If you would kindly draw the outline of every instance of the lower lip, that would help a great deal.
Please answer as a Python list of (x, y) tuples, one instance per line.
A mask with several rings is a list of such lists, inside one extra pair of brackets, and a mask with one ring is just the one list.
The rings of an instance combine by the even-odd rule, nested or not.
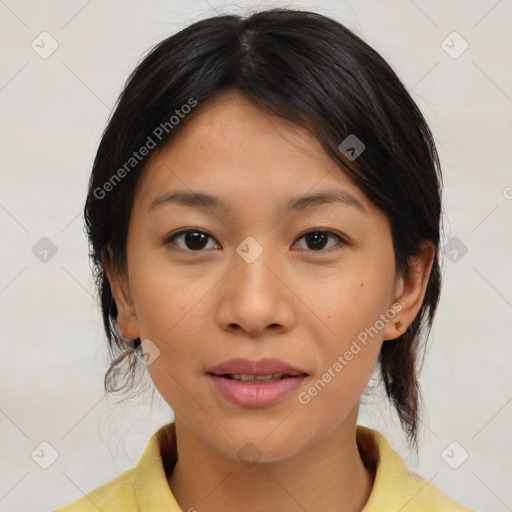
[(287, 378), (272, 382), (264, 383), (247, 383), (209, 374), (210, 378), (222, 396), (234, 404), (243, 407), (266, 407), (276, 404), (299, 387), (305, 378), (305, 375)]

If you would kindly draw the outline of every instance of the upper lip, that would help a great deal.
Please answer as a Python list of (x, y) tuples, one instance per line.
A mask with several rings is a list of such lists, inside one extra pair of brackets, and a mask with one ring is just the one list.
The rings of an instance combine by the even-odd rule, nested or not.
[(280, 360), (272, 358), (265, 358), (257, 360), (251, 360), (243, 358), (235, 358), (210, 368), (207, 373), (215, 375), (233, 374), (254, 375), (269, 375), (279, 373), (294, 376), (307, 373), (302, 370), (298, 369)]

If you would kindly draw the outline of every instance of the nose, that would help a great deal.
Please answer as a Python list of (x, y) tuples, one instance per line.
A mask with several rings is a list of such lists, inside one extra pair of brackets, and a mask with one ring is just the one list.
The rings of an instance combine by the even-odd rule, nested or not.
[(267, 331), (277, 333), (292, 329), (295, 321), (295, 314), (293, 306), (294, 294), (286, 283), (290, 278), (290, 273), (283, 268), (283, 262), (279, 262), (270, 257), (270, 250), (263, 249), (260, 255), (253, 261), (244, 258), (234, 251), (233, 258), (233, 266), (227, 276), (224, 285), (219, 288), (221, 292), (216, 313), (218, 325), (223, 329), (234, 332), (240, 330), (252, 336), (263, 336)]

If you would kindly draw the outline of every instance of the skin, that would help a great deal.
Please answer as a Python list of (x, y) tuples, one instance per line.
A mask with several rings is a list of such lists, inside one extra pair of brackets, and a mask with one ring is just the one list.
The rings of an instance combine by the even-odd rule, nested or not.
[[(360, 397), (374, 369), (383, 340), (394, 339), (411, 323), (421, 307), (434, 255), (434, 246), (428, 241), (422, 255), (411, 260), (412, 271), (407, 281), (396, 273), (390, 226), (387, 217), (327, 155), (312, 136), (294, 124), (265, 112), (236, 93), (228, 93), (200, 107), (169, 144), (150, 159), (136, 190), (127, 239), (127, 269), (118, 273), (104, 261), (119, 311), (117, 323), (125, 337), (149, 339), (161, 352), (148, 367), (153, 383), (175, 413), (179, 458), (168, 482), (181, 508), (210, 512), (222, 510), (264, 511), (362, 511), (373, 486), (373, 468), (364, 466), (356, 442), (356, 424)], [(309, 373), (299, 390), (271, 407), (249, 409), (233, 405), (219, 395), (206, 373), (209, 368), (237, 356), (250, 358), (275, 357)], [(397, 302), (403, 309), (305, 406), (296, 399), (299, 392), (305, 391), (347, 350), (360, 332), (371, 326)], [(342, 203), (324, 204), (284, 215), (280, 209), (289, 198), (326, 189), (346, 190), (360, 201), (366, 211)], [(214, 194), (230, 203), (230, 213), (166, 202), (148, 212), (150, 203), (165, 192), (176, 189)], [(169, 236), (183, 228), (198, 228), (210, 235), (202, 249), (186, 243), (184, 236), (169, 242)], [(253, 237), (264, 250), (250, 265), (235, 250), (246, 237)], [(239, 460), (236, 453), (250, 441), (262, 455), (258, 463), (250, 468)], [(319, 251), (302, 235), (313, 228), (332, 231)]]

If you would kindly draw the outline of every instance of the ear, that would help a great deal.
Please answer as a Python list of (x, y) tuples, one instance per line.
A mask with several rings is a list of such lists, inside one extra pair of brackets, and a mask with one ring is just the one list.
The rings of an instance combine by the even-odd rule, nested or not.
[(107, 252), (102, 250), (102, 262), (105, 273), (109, 281), (113, 296), (117, 307), (118, 313), (116, 321), (117, 327), (124, 336), (131, 339), (135, 339), (140, 337), (140, 332), (130, 291), (129, 282), (127, 276), (123, 273), (119, 273), (112, 264), (111, 251), (110, 246)]
[(383, 340), (392, 340), (397, 338), (403, 334), (408, 327), (414, 320), (422, 305), (435, 255), (436, 247), (431, 241), (425, 241), (422, 245), (421, 252), (419, 255), (411, 257), (409, 261), (410, 269), (408, 278), (398, 277), (395, 289), (395, 298), (393, 310), (397, 312), (393, 319), (387, 323), (384, 329), (383, 336)]

